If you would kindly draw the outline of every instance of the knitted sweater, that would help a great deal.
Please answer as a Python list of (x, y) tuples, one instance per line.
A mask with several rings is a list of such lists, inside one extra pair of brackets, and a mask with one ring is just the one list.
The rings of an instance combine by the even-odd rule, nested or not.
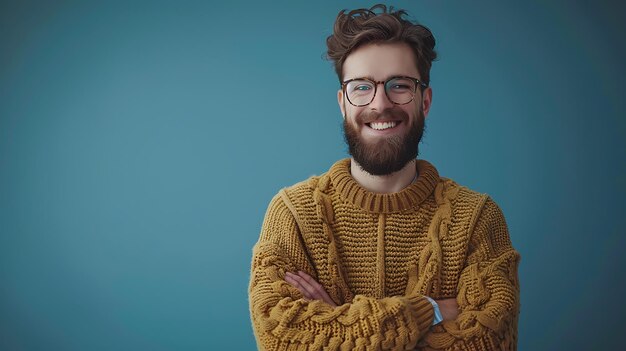
[[(251, 319), (259, 350), (515, 350), (517, 343), (517, 324), (519, 309), (518, 254), (512, 247), (502, 212), (493, 200), (440, 176), (430, 163), (419, 159), (416, 164), (419, 176), (414, 183), (397, 193), (380, 194), (367, 191), (351, 177), (349, 158), (336, 162), (327, 173), (317, 176), (280, 191), (269, 204), (258, 243), (254, 246), (249, 291)], [(285, 272), (306, 271), (323, 286), (338, 306), (333, 307), (322, 301), (304, 299), (301, 293), (285, 281)], [(435, 299), (456, 298), (461, 313), (455, 321), (447, 321), (432, 327), (433, 307), (425, 296)]]

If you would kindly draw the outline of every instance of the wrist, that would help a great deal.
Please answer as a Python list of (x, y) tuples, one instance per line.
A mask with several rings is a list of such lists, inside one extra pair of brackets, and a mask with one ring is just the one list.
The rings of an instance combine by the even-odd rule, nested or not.
[(425, 296), (432, 305), (433, 306), (434, 314), (432, 325), (436, 325), (442, 322), (444, 320), (443, 319), (439, 306), (435, 300), (427, 296)]
[(418, 294), (413, 295), (406, 296), (406, 300), (415, 319), (416, 328), (420, 331), (426, 331), (432, 326), (432, 322), (434, 318), (434, 309), (430, 301), (424, 295)]

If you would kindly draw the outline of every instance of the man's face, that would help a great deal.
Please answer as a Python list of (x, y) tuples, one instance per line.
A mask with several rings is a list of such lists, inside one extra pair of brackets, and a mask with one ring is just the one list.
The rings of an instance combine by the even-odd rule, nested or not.
[[(384, 86), (379, 83), (374, 99), (370, 104), (360, 107), (352, 106), (341, 89), (338, 93), (338, 101), (344, 120), (344, 131), (350, 154), (365, 171), (374, 175), (385, 175), (398, 171), (417, 156), (419, 143), (423, 132), (425, 118), (429, 111), (432, 93), (430, 88), (422, 91), (418, 87), (413, 101), (404, 105), (397, 105), (391, 102), (385, 93)], [(417, 70), (414, 53), (408, 45), (401, 43), (392, 44), (370, 44), (359, 48), (350, 54), (344, 62), (344, 81), (355, 78), (368, 78), (375, 81), (384, 81), (391, 77), (402, 76), (421, 78)]]

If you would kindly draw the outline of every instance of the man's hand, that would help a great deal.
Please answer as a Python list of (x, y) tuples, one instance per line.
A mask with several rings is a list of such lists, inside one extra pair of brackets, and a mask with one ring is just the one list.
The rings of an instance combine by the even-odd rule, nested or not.
[(288, 272), (286, 272), (285, 277), (285, 281), (299, 290), (303, 295), (306, 299), (313, 300), (321, 300), (325, 302), (334, 307), (338, 306), (331, 298), (325, 290), (322, 285), (317, 282), (310, 276), (304, 272), (298, 271), (296, 274)]
[(458, 305), (455, 298), (448, 298), (450, 299), (435, 300), (438, 305), (444, 321), (448, 321), (456, 319), (459, 313), (458, 309)]

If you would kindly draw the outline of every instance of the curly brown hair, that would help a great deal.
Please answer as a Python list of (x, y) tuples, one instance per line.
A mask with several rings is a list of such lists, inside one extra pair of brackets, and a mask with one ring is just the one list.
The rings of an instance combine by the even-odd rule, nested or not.
[[(333, 62), (340, 83), (343, 79), (343, 65), (349, 54), (362, 45), (374, 43), (391, 43), (402, 42), (408, 44), (414, 52), (417, 64), (417, 68), (423, 82), (428, 85), (430, 81), (430, 68), (437, 55), (434, 50), (435, 40), (430, 30), (421, 24), (411, 22), (402, 17), (408, 14), (403, 10), (394, 11), (393, 7), (388, 7), (382, 4), (377, 4), (368, 9), (356, 9), (346, 13), (347, 9), (340, 11), (335, 22), (333, 34), (327, 37), (327, 58)], [(380, 9), (380, 13), (375, 12)]]

